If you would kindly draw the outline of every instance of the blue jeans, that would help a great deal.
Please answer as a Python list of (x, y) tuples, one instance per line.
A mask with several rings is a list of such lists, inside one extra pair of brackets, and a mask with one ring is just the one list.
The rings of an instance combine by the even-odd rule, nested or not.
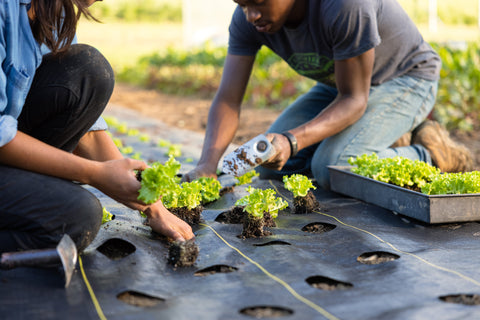
[[(380, 158), (400, 156), (415, 160), (420, 160), (431, 164), (431, 158), (427, 150), (422, 145), (417, 145), (395, 148), (388, 148), (404, 134), (414, 129), (428, 116), (435, 103), (438, 81), (430, 81), (405, 75), (376, 86), (371, 86), (367, 108), (364, 114), (358, 121), (341, 132), (305, 149), (299, 151), (297, 155), (289, 160), (281, 171), (274, 171), (262, 167), (257, 170), (262, 178), (281, 179), (281, 176), (296, 173), (303, 174), (315, 179), (322, 188), (329, 189), (330, 183), (327, 165), (348, 165), (348, 158), (364, 154), (377, 153)], [(314, 118), (334, 100), (338, 93), (337, 89), (318, 82), (308, 93), (303, 95), (287, 108), (282, 113), (267, 132), (278, 133), (297, 127)]]

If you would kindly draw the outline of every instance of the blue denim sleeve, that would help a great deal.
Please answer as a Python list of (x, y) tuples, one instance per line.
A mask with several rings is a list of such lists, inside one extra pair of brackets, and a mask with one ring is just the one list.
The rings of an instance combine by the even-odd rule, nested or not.
[(108, 128), (108, 126), (105, 120), (101, 117), (100, 117), (89, 130), (90, 131), (103, 130), (107, 130)]
[(2, 115), (0, 118), (0, 147), (4, 146), (6, 144), (12, 140), (15, 136), (17, 131), (17, 120), (14, 118), (8, 115)]
[[(13, 117), (9, 115), (5, 115), (5, 110), (7, 106), (7, 93), (6, 95), (7, 78), (2, 64), (2, 68), (0, 72), (0, 147), (1, 147), (8, 143), (15, 137), (17, 129), (17, 120)], [(1, 4), (0, 9), (0, 61), (3, 63), (6, 57), (6, 42), (5, 35), (6, 21), (6, 17), (5, 6)]]

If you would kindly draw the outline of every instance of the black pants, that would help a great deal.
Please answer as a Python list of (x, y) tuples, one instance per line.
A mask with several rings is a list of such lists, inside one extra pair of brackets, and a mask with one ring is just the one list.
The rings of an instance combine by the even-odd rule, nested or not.
[[(18, 130), (34, 137), (48, 144), (69, 152), (73, 151), (81, 138), (92, 126), (101, 115), (113, 91), (114, 81), (113, 71), (104, 57), (95, 49), (89, 46), (78, 44), (71, 47), (64, 55), (46, 55), (36, 73), (24, 107), (18, 121)], [(65, 233), (72, 237), (81, 252), (95, 237), (100, 227), (102, 215), (102, 207), (97, 198), (83, 187), (72, 182), (6, 166), (0, 164), (0, 252), (55, 247)]]

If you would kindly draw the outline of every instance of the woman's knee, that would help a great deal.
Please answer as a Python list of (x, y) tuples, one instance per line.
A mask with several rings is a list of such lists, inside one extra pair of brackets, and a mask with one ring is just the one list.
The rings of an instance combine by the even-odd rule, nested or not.
[(94, 47), (84, 44), (77, 44), (71, 46), (70, 53), (75, 65), (81, 66), (81, 71), (88, 79), (94, 83), (96, 87), (100, 86), (100, 90), (105, 90), (109, 91), (113, 90), (114, 82), (114, 72), (108, 60)]
[(100, 228), (103, 214), (103, 208), (99, 200), (91, 193), (89, 191), (82, 188), (82, 192), (75, 196), (76, 208), (69, 214), (69, 218), (67, 222), (65, 233), (68, 233), (69, 235), (76, 244), (79, 251), (83, 251), (95, 238)]

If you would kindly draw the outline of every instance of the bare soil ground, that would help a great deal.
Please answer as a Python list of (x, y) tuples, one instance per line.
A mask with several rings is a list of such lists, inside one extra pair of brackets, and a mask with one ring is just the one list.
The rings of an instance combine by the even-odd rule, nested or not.
[[(211, 100), (180, 96), (168, 95), (160, 93), (154, 90), (141, 89), (137, 87), (121, 83), (117, 83), (111, 99), (111, 106), (118, 105), (138, 111), (142, 115), (161, 120), (168, 125), (196, 132), (203, 133), (206, 127), (208, 112)], [(246, 105), (242, 109), (240, 125), (233, 143), (240, 145), (266, 130), (276, 117), (279, 115), (280, 111), (267, 109), (256, 109), (251, 106)], [(463, 143), (471, 150), (475, 158), (475, 170), (480, 170), (480, 132), (464, 133), (451, 132), (452, 137), (457, 141)]]

